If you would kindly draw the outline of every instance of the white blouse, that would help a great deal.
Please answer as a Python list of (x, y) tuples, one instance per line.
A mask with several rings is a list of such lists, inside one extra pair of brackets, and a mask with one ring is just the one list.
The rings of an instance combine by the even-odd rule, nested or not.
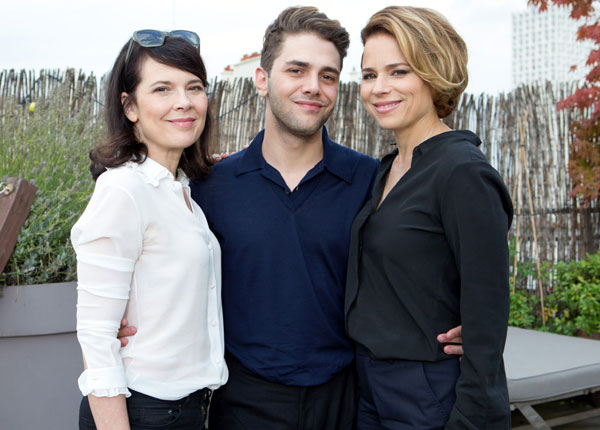
[[(100, 396), (130, 395), (128, 388), (163, 400), (176, 400), (204, 387), (217, 388), (227, 382), (228, 372), (224, 359), (224, 341), (221, 296), (221, 256), (218, 241), (210, 230), (201, 208), (189, 198), (193, 211), (187, 207), (183, 193), (190, 195), (187, 177), (179, 170), (177, 181), (166, 168), (148, 157), (142, 164), (130, 162), (117, 168), (109, 169), (98, 178), (93, 195), (86, 209), (71, 231), (71, 240), (77, 256), (78, 292), (77, 317), (77, 335), (88, 367), (77, 380), (82, 394)], [(116, 336), (123, 316), (139, 330), (122, 349)]]

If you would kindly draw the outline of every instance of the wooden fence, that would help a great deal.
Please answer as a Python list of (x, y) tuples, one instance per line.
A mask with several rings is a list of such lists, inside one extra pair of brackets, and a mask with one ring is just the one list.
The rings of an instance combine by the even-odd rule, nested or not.
[(18, 112), (20, 107), (22, 112), (26, 112), (32, 102), (38, 103), (43, 102), (51, 96), (55, 91), (60, 89), (66, 96), (65, 103), (72, 112), (77, 111), (82, 107), (84, 100), (91, 98), (95, 103), (86, 105), (94, 107), (90, 113), (95, 116), (101, 111), (102, 103), (102, 95), (101, 86), (93, 75), (87, 76), (84, 73), (69, 69), (65, 71), (55, 70), (42, 70), (37, 74), (33, 71), (20, 70), (22, 71), (6, 70), (0, 71), (0, 119), (10, 112)]
[[(597, 249), (600, 238), (600, 206), (597, 201), (584, 210), (569, 195), (571, 186), (567, 171), (568, 156), (571, 140), (569, 125), (575, 113), (555, 110), (556, 102), (573, 90), (568, 85), (554, 86), (548, 84), (541, 86), (522, 86), (506, 94), (473, 96), (468, 94), (462, 98), (456, 111), (445, 121), (454, 129), (471, 129), (480, 136), (483, 142), (481, 148), (495, 168), (500, 172), (512, 194), (516, 214), (511, 232), (511, 239), (520, 231), (516, 247), (520, 260), (532, 262), (538, 257), (544, 261), (555, 262), (582, 258), (586, 250)], [(257, 95), (251, 79), (241, 79), (233, 82), (212, 82), (210, 90), (210, 103), (217, 127), (214, 151), (237, 151), (250, 142), (254, 136), (264, 125), (265, 101)], [(71, 109), (78, 109), (83, 97), (92, 97), (96, 102), (94, 115), (101, 113), (102, 87), (93, 76), (87, 77), (72, 70), (64, 72), (55, 71), (27, 72), (0, 71), (0, 118), (7, 110), (25, 106), (31, 101), (43, 101), (57, 88), (66, 85), (70, 87), (68, 103)], [(342, 83), (340, 89), (336, 108), (327, 125), (330, 136), (339, 143), (375, 157), (380, 157), (393, 149), (394, 139), (391, 133), (382, 129), (369, 117), (360, 100), (358, 83)]]

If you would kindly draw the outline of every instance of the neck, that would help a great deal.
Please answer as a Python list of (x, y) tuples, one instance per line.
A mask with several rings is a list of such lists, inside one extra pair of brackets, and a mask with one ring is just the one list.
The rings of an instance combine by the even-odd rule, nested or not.
[(409, 128), (397, 130), (394, 130), (398, 151), (398, 157), (401, 159), (411, 159), (414, 148), (435, 135), (451, 130), (445, 123), (441, 122), (437, 116), (429, 116), (424, 118)]
[(314, 167), (323, 157), (323, 148), (322, 131), (321, 129), (312, 136), (302, 136), (294, 135), (288, 131), (286, 132), (282, 131), (280, 127), (275, 126), (267, 120), (265, 128), (265, 132), (262, 147), (262, 154), (266, 162), (277, 169), (288, 186), (292, 190), (294, 189), (310, 169)]
[(177, 169), (181, 157), (183, 152), (182, 150), (174, 151), (168, 151), (162, 152), (152, 151), (149, 149), (148, 153), (148, 157), (160, 164), (164, 167), (168, 169), (175, 178), (177, 175)]

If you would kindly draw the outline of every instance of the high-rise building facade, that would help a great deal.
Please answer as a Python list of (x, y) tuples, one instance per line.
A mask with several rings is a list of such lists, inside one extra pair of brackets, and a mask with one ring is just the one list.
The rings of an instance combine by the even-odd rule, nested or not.
[[(585, 63), (594, 43), (587, 41), (576, 41), (577, 29), (583, 24), (582, 20), (576, 21), (569, 17), (569, 9), (561, 7), (549, 6), (547, 11), (540, 13), (536, 7), (528, 7), (524, 12), (516, 12), (512, 14), (512, 81), (514, 86), (524, 83), (543, 82), (547, 80), (558, 82), (582, 80), (589, 69)], [(576, 70), (570, 71), (573, 65), (577, 66)]]

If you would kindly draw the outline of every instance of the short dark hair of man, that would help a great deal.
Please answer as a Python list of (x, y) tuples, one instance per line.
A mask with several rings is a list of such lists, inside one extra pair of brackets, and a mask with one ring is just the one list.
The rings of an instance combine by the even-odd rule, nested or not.
[(293, 34), (307, 33), (314, 34), (334, 44), (340, 56), (340, 65), (342, 65), (349, 45), (349, 35), (345, 28), (341, 26), (339, 21), (330, 19), (315, 7), (308, 6), (306, 7), (290, 7), (281, 12), (272, 24), (268, 26), (264, 36), (262, 53), (260, 66), (269, 74), (274, 61), (280, 54), (282, 45), (286, 35)]

